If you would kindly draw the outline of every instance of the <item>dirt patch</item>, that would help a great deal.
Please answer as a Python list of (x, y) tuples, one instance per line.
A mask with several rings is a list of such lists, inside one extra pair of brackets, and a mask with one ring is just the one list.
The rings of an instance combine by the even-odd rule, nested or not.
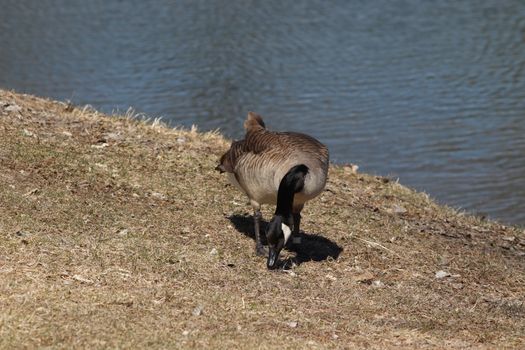
[[(184, 347), (251, 348), (519, 348), (525, 341), (525, 238), (523, 230), (480, 219), (437, 204), (426, 195), (407, 188), (392, 180), (358, 173), (351, 166), (331, 166), (327, 190), (303, 210), (304, 246), (284, 254), (288, 270), (266, 271), (264, 258), (255, 257), (251, 211), (245, 198), (214, 170), (218, 157), (230, 143), (219, 134), (167, 128), (157, 122), (142, 122), (129, 116), (105, 116), (91, 109), (0, 90), (0, 348), (28, 347), (153, 348)], [(264, 215), (268, 220), (273, 208), (265, 208)]]

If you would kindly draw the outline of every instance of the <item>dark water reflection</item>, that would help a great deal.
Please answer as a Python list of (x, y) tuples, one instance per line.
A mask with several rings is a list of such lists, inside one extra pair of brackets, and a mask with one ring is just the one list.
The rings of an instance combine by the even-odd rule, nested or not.
[(400, 177), (402, 183), (424, 190), (443, 202), (514, 223), (525, 223), (525, 2), (521, 1), (365, 1), (158, 1), (3, 0), (0, 9), (0, 86), (94, 106), (107, 112), (131, 106), (152, 116), (161, 116), (173, 125), (199, 125), (201, 129), (220, 129), (230, 137), (241, 137), (242, 122), (248, 110), (255, 110), (267, 117), (267, 124), (276, 129), (293, 129), (313, 134), (329, 145), (334, 161), (358, 163), (363, 171)]

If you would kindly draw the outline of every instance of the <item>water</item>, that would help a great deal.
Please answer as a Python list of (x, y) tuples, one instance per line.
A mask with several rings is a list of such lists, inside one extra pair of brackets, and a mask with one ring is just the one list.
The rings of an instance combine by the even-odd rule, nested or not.
[(425, 191), (441, 202), (512, 223), (525, 224), (525, 4), (522, 0), (492, 1), (341, 1), (158, 1), (3, 0), (0, 9), (0, 87), (91, 105), (106, 112), (124, 111), (130, 106), (153, 117), (161, 116), (172, 125), (196, 125), (205, 130), (220, 128), (229, 137), (242, 138), (242, 122), (248, 110), (254, 110), (265, 116), (267, 125), (277, 130), (295, 130), (313, 134), (329, 146), (334, 161), (357, 163), (362, 171), (401, 178), (401, 183)]

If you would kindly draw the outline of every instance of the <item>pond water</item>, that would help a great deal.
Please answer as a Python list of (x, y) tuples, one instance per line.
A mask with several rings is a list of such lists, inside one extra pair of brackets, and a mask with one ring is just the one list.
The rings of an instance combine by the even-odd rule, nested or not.
[(153, 117), (161, 117), (172, 126), (197, 124), (201, 130), (219, 129), (229, 137), (239, 138), (243, 136), (242, 122), (250, 109), (262, 114), (271, 129), (300, 131), (314, 135), (329, 146), (333, 161), (359, 164), (361, 171), (399, 178), (401, 183), (426, 192), (443, 203), (511, 223), (525, 224), (525, 2), (520, 0), (492, 1), (336, 1), (188, 1), (4, 0), (0, 8), (0, 87), (90, 105), (105, 112), (126, 111), (130, 106)]

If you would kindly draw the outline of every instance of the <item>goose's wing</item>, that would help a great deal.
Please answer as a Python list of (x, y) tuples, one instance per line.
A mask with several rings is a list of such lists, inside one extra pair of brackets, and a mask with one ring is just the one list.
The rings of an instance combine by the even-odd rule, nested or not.
[(245, 144), (245, 140), (240, 140), (238, 141), (234, 141), (231, 145), (229, 150), (225, 153), (220, 157), (219, 165), (215, 168), (221, 172), (228, 172), (233, 173), (238, 161), (242, 156), (246, 152), (244, 142)]
[(321, 160), (327, 162), (328, 156), (328, 150), (324, 145), (314, 138), (305, 134), (290, 132), (272, 132), (264, 130), (259, 130), (255, 132), (248, 132), (243, 140), (233, 142), (229, 150), (221, 157), (219, 166), (216, 169), (222, 172), (234, 172), (239, 161), (245, 157), (253, 158), (253, 161), (263, 159), (267, 161), (276, 160), (280, 160), (297, 151), (313, 155)]
[(257, 132), (247, 132), (245, 139), (232, 142), (229, 150), (223, 154), (216, 169), (222, 172), (236, 173), (237, 165), (241, 162), (259, 162), (265, 159), (265, 153), (275, 153), (275, 151), (285, 146), (281, 144), (280, 137), (274, 133), (264, 131), (262, 132), (258, 130)]

